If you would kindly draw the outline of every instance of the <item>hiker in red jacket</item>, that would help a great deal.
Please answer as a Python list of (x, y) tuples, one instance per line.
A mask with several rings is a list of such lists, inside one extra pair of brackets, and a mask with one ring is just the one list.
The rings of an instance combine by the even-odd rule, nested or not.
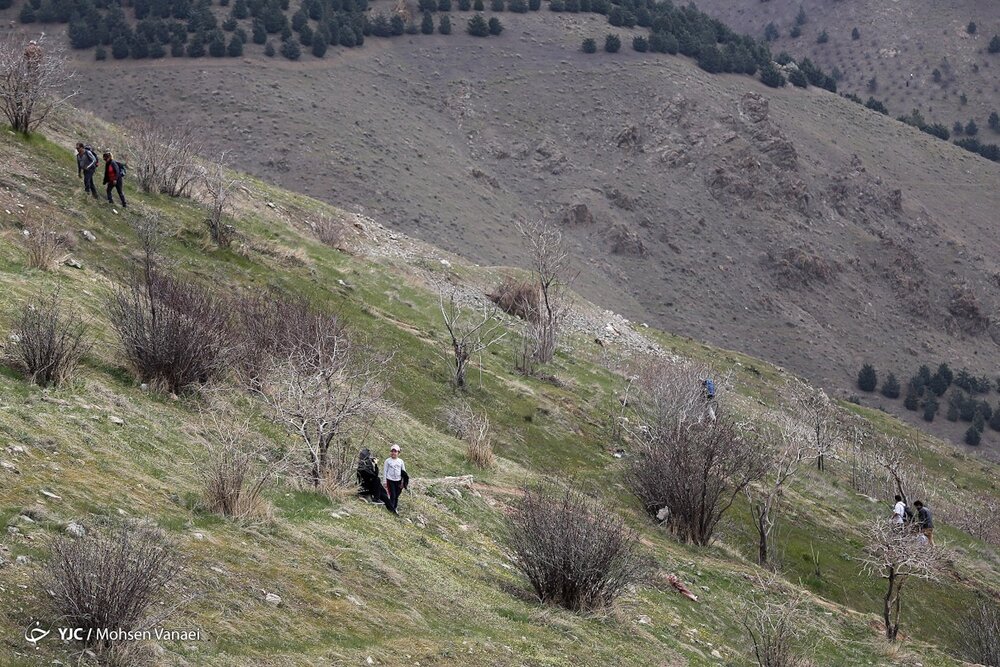
[(105, 152), (102, 157), (105, 161), (105, 173), (103, 182), (107, 187), (107, 198), (109, 203), (113, 203), (112, 191), (116, 188), (123, 208), (127, 208), (127, 203), (123, 193), (123, 188), (124, 170), (121, 164), (113, 159), (113, 155), (109, 152)]

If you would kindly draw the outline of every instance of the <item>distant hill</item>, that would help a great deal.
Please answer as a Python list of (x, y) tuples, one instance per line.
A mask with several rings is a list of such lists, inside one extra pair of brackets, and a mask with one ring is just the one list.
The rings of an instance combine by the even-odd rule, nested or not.
[[(867, 99), (868, 95), (884, 100), (894, 118), (917, 109), (931, 122), (940, 122), (950, 129), (957, 120), (964, 124), (974, 119), (984, 140), (997, 144), (1000, 134), (986, 129), (990, 113), (1000, 113), (1000, 51), (989, 53), (989, 44), (994, 36), (1000, 34), (1000, 3), (978, 0), (939, 2), (932, 0), (885, 1), (881, 0), (701, 0), (696, 6), (738, 30), (762, 37), (769, 22), (777, 26), (780, 37), (771, 42), (772, 52), (786, 51), (795, 58), (808, 57), (828, 71), (839, 70), (838, 87)], [(800, 37), (791, 37), (801, 10), (806, 21), (799, 26)], [(824, 43), (817, 42), (824, 31), (829, 39)], [(970, 23), (975, 24), (973, 33), (969, 33)]]

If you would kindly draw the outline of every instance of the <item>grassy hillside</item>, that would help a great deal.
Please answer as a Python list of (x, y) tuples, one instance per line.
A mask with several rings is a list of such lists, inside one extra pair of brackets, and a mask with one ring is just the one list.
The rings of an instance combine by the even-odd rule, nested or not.
[[(690, 58), (632, 51), (627, 46), (640, 29), (615, 29), (627, 47), (617, 54), (583, 54), (582, 38), (602, 38), (610, 29), (603, 15), (542, 12), (501, 14), (506, 30), (499, 37), (479, 40), (462, 33), (369, 38), (361, 50), (342, 49), (296, 62), (262, 56), (257, 46), (241, 58), (94, 61), (76, 54), (80, 86), (106, 95), (79, 99), (90, 111), (120, 120), (150, 117), (167, 126), (191, 124), (207, 154), (227, 150), (237, 166), (270, 182), (385, 221), (387, 225), (483, 264), (517, 264), (522, 260), (510, 220), (546, 216), (563, 221), (581, 272), (577, 287), (589, 299), (634, 320), (754, 354), (804, 375), (839, 397), (853, 393), (857, 371), (865, 361), (904, 380), (921, 364), (967, 366), (977, 375), (996, 375), (997, 324), (969, 323), (949, 310), (957, 291), (972, 293), (986, 318), (1000, 306), (996, 236), (993, 231), (1000, 166), (820, 89), (770, 89), (748, 76), (706, 74)], [(930, 432), (960, 444), (965, 429), (937, 419)], [(880, 404), (919, 424), (919, 417), (901, 409), (902, 400)], [(986, 430), (983, 449), (997, 448), (997, 432)], [(118, 148), (122, 142), (112, 136), (93, 139)], [(753, 93), (769, 104), (762, 122), (759, 103)]]
[[(754, 544), (745, 508), (737, 504), (709, 549), (680, 545), (654, 527), (622, 484), (619, 462), (610, 455), (602, 427), (608, 405), (625, 384), (608, 360), (653, 349), (735, 371), (735, 406), (753, 402), (768, 411), (783, 412), (788, 374), (761, 361), (644, 327), (638, 328), (580, 301), (571, 334), (545, 373), (558, 381), (514, 374), (510, 346), (486, 355), (466, 400), (491, 416), (499, 461), (495, 470), (479, 471), (464, 460), (464, 445), (445, 432), (440, 410), (458, 399), (447, 383), (435, 285), (449, 282), (476, 298), (495, 284), (502, 269), (481, 267), (385, 229), (374, 222), (247, 177), (234, 203), (240, 240), (231, 250), (216, 250), (207, 240), (204, 208), (193, 201), (134, 193), (128, 212), (85, 199), (74, 176), (70, 145), (78, 134), (113, 136), (115, 129), (78, 114), (41, 138), (3, 137), (0, 154), (10, 167), (1, 178), (0, 332), (6, 332), (24, 302), (57, 289), (87, 323), (96, 343), (73, 382), (55, 391), (29, 386), (11, 366), (0, 367), (0, 461), (0, 525), (18, 527), (0, 537), (0, 663), (30, 665), (78, 659), (79, 650), (47, 638), (33, 651), (21, 636), (30, 620), (49, 614), (33, 577), (47, 558), (46, 542), (74, 520), (92, 532), (127, 517), (149, 519), (166, 531), (186, 557), (186, 568), (170, 589), (173, 600), (186, 600), (165, 625), (203, 628), (205, 641), (154, 645), (142, 664), (187, 665), (570, 665), (677, 665), (746, 664), (747, 646), (737, 601), (763, 572), (753, 564)], [(387, 414), (378, 420), (371, 441), (384, 457), (389, 441), (403, 443), (405, 460), (419, 486), (402, 498), (401, 519), (349, 497), (328, 498), (283, 479), (266, 492), (273, 518), (251, 523), (228, 522), (203, 509), (201, 473), (207, 459), (203, 420), (210, 403), (201, 395), (173, 398), (139, 387), (117, 348), (103, 301), (139, 249), (129, 221), (158, 216), (171, 230), (164, 252), (176, 273), (228, 292), (278, 287), (306, 296), (395, 354)], [(806, 470), (791, 489), (777, 537), (782, 596), (803, 592), (813, 665), (955, 665), (959, 646), (958, 619), (977, 590), (1000, 588), (1000, 564), (994, 549), (945, 524), (938, 530), (953, 552), (947, 574), (938, 584), (912, 584), (905, 603), (904, 642), (891, 647), (879, 637), (880, 584), (858, 575), (862, 523), (887, 512), (886, 497), (875, 502), (849, 489), (847, 460), (831, 462), (825, 474)], [(559, 476), (605, 502), (637, 529), (654, 568), (647, 581), (602, 615), (578, 615), (539, 604), (511, 564), (500, 537), (504, 513), (522, 483)], [(930, 503), (996, 496), (996, 467), (960, 454), (884, 415), (852, 407), (878, 431), (899, 433), (920, 443), (913, 460), (933, 481)], [(70, 254), (83, 268), (61, 265), (53, 273), (27, 269), (20, 228), (26, 217), (49, 220), (76, 240)], [(350, 255), (317, 243), (304, 222), (322, 212), (356, 224)], [(276, 450), (294, 446), (258, 409), (252, 423)], [(700, 596), (696, 604), (680, 596), (662, 578), (674, 572)], [(592, 343), (610, 321), (623, 332), (601, 346)], [(473, 485), (455, 485), (440, 478), (473, 474)], [(265, 601), (266, 592), (281, 596), (277, 606)], [(239, 407), (254, 403), (229, 395)]]

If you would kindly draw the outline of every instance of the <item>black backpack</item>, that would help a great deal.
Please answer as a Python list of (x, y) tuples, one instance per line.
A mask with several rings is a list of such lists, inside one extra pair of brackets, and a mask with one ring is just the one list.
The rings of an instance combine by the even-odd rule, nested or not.
[(126, 164), (121, 162), (115, 161), (117, 171), (119, 180), (124, 180), (127, 174), (128, 169)]

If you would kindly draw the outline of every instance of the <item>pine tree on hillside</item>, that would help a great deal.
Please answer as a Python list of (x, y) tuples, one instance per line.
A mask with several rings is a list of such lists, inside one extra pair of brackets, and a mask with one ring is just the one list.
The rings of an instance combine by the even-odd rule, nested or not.
[(938, 401), (932, 397), (927, 400), (924, 405), (923, 419), (928, 422), (933, 422), (935, 416), (939, 407)]
[(916, 411), (919, 407), (920, 404), (919, 397), (912, 387), (909, 387), (905, 398), (903, 404), (906, 409), (912, 411)]
[(1000, 431), (1000, 404), (993, 412), (993, 414), (989, 422), (990, 428), (996, 431)]
[(882, 395), (891, 399), (897, 399), (900, 395), (900, 385), (897, 379), (893, 373), (889, 373), (883, 383), (881, 390)]
[(981, 441), (981, 431), (978, 430), (971, 426), (970, 426), (968, 430), (966, 431), (964, 440), (967, 445), (974, 446), (978, 446)]
[(946, 419), (951, 422), (957, 422), (959, 418), (959, 409), (954, 403), (950, 403), (946, 415)]
[(807, 21), (807, 16), (805, 12), (804, 7), (800, 4), (800, 8), (795, 20), (796, 25), (800, 26), (805, 24)]
[(877, 375), (874, 367), (867, 363), (864, 364), (859, 372), (857, 382), (859, 389), (866, 392), (872, 392), (876, 389), (877, 383)]
[(1000, 53), (1000, 35), (995, 34), (989, 43), (988, 48), (988, 52), (992, 54)]
[(489, 35), (489, 26), (486, 20), (482, 14), (477, 13), (473, 15), (473, 17), (469, 19), (467, 29), (468, 34), (479, 37), (485, 37)]
[(782, 75), (772, 63), (767, 63), (760, 69), (760, 78), (761, 82), (770, 87), (777, 88), (784, 86), (786, 81), (784, 75)]

